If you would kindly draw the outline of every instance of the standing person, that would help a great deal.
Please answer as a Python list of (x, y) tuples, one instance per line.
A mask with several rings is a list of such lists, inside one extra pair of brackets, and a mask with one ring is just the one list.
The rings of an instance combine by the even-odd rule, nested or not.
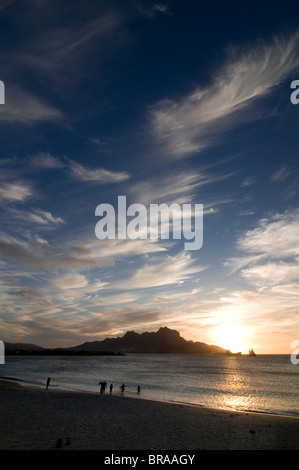
[(50, 377), (48, 377), (46, 387), (46, 391), (48, 389), (50, 382), (51, 378), (50, 380)]
[(110, 384), (110, 394), (112, 394), (113, 384)]
[(99, 382), (99, 385), (101, 385), (100, 392), (101, 394), (105, 393), (105, 391), (107, 384), (106, 382)]
[(124, 384), (122, 384), (120, 387), (122, 393), (123, 395), (126, 385)]
[(140, 394), (141, 392), (141, 388), (138, 384), (137, 389), (137, 394)]

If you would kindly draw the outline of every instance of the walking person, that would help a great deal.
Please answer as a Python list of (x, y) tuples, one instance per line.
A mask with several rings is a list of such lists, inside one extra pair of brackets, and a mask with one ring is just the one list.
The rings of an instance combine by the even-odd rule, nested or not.
[(105, 393), (106, 385), (107, 387), (107, 382), (99, 382), (99, 385), (101, 385), (100, 391), (100, 395), (101, 394)]

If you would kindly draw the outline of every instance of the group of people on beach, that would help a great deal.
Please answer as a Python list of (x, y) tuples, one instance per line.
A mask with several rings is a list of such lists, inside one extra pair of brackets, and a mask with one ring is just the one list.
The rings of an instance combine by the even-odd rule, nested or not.
[[(107, 386), (107, 382), (103, 381), (104, 382), (99, 382), (100, 388), (100, 394), (106, 393), (105, 392)], [(123, 384), (119, 387), (121, 389), (121, 393), (124, 394), (124, 393), (126, 386), (127, 385)], [(48, 389), (51, 379), (52, 378), (48, 377), (46, 385), (46, 389)], [(141, 392), (141, 388), (138, 384), (136, 391), (137, 389), (137, 394), (140, 394)], [(110, 389), (110, 394), (112, 394), (113, 386), (113, 384), (110, 384), (109, 391)]]
[[(106, 393), (105, 392), (107, 386), (107, 382), (103, 381), (104, 382), (99, 382), (100, 388), (100, 394)], [(122, 394), (124, 394), (124, 393), (126, 386), (127, 385), (123, 384), (119, 387), (120, 389)], [(138, 384), (136, 391), (137, 389), (137, 394), (140, 394), (141, 392), (141, 388)], [(113, 384), (110, 384), (109, 391), (110, 389), (110, 394), (112, 394), (113, 386)]]

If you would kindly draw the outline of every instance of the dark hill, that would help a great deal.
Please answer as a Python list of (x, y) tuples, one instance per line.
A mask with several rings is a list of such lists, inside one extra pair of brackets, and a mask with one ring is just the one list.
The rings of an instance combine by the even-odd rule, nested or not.
[(23, 343), (6, 343), (5, 341), (5, 350), (6, 352), (18, 350), (19, 351), (26, 351), (30, 352), (35, 351), (41, 351), (45, 349), (35, 344)]
[(73, 348), (73, 350), (90, 351), (113, 351), (123, 353), (161, 353), (192, 354), (225, 354), (226, 350), (214, 345), (210, 345), (200, 342), (188, 341), (181, 337), (178, 331), (164, 327), (155, 332), (147, 332), (139, 334), (133, 331), (129, 331), (122, 337), (112, 338), (108, 338), (102, 341), (86, 342)]
[(80, 345), (70, 348), (58, 348), (54, 349), (44, 348), (36, 345), (23, 343), (5, 343), (5, 354), (36, 355), (108, 355), (131, 353), (149, 353), (172, 354), (232, 354), (216, 345), (211, 345), (201, 342), (188, 341), (181, 337), (179, 332), (162, 326), (157, 332), (146, 332), (139, 334), (133, 331), (127, 331), (123, 337), (111, 338), (107, 338), (101, 341), (86, 342)]

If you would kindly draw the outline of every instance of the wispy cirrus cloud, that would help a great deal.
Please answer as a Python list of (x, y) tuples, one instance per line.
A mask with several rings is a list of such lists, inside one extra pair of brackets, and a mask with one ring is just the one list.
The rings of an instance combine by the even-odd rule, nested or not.
[(264, 286), (275, 285), (279, 285), (287, 283), (294, 281), (299, 281), (299, 272), (298, 259), (296, 263), (290, 262), (273, 262), (265, 263), (261, 265), (248, 267), (242, 270), (242, 277), (258, 285)]
[(299, 256), (299, 244), (298, 240), (299, 226), (299, 208), (281, 213), (277, 213), (261, 219), (255, 228), (247, 231), (244, 235), (239, 238), (236, 246), (243, 251), (251, 254), (278, 259), (289, 257)]
[(230, 49), (226, 62), (222, 65), (210, 84), (205, 87), (199, 87), (186, 96), (176, 99), (165, 99), (153, 105), (150, 111), (150, 130), (159, 144), (163, 146), (166, 154), (178, 158), (187, 156), (192, 153), (199, 152), (216, 143), (220, 132), (229, 130), (243, 122), (269, 116), (269, 111), (256, 113), (254, 106), (260, 98), (264, 97), (299, 67), (298, 47), (299, 41), (299, 32), (288, 38), (277, 37), (270, 43), (260, 43), (244, 52), (234, 49)]
[[(299, 288), (299, 271), (298, 267), (299, 251), (298, 232), (299, 234), (299, 210), (296, 209), (262, 218), (254, 229), (248, 231), (241, 236), (237, 242), (237, 248), (245, 255), (238, 257), (232, 258), (226, 261), (225, 265), (231, 268), (231, 272), (239, 273), (240, 277), (264, 292), (269, 289), (275, 287), (280, 287), (280, 293), (283, 285)], [(286, 291), (290, 291), (289, 287)]]
[(54, 287), (57, 289), (62, 290), (77, 289), (84, 288), (87, 286), (88, 282), (87, 278), (83, 274), (77, 273), (72, 273), (64, 276), (58, 276), (58, 278), (54, 281), (53, 282)]
[(19, 298), (22, 301), (27, 301), (25, 302), (41, 305), (51, 305), (51, 303), (43, 294), (32, 288), (23, 288), (25, 289), (20, 289), (12, 291), (9, 292), (9, 295)]
[(130, 278), (116, 283), (115, 286), (122, 289), (138, 289), (178, 284), (183, 283), (193, 275), (193, 274), (198, 273), (206, 269), (206, 267), (195, 264), (190, 255), (184, 251), (175, 256), (169, 256), (162, 261), (156, 260), (150, 264), (146, 264), (138, 269), (136, 271)]
[[(123, 45), (127, 37), (124, 19), (120, 10), (113, 9), (105, 10), (100, 4), (92, 6), (93, 12), (87, 22), (84, 13), (85, 6), (82, 5), (81, 15), (76, 12), (72, 23), (67, 16), (72, 16), (74, 12), (73, 7), (54, 0), (51, 5), (47, 2), (28, 2), (24, 4), (20, 3), (20, 11), (17, 2), (14, 14), (8, 15), (11, 29), (20, 29), (25, 25), (31, 31), (31, 35), (24, 35), (24, 42), (13, 42), (11, 46), (2, 50), (0, 56), (2, 67), (2, 73), (6, 78), (6, 104), (0, 108), (0, 120), (10, 124), (33, 125), (52, 122), (64, 126), (69, 126), (70, 119), (62, 109), (66, 101), (74, 101), (69, 89), (76, 90), (78, 100), (85, 90), (81, 83), (94, 73), (94, 64), (101, 57), (101, 63), (105, 63), (105, 55), (108, 51)], [(40, 92), (33, 92), (32, 81), (27, 85), (25, 80), (20, 81), (20, 76), (25, 77), (33, 77), (34, 84)], [(53, 9), (60, 18), (59, 23), (53, 22)], [(1, 10), (14, 1), (3, 0)], [(45, 90), (47, 95), (50, 89), (52, 98), (45, 99)], [(58, 92), (57, 99), (52, 95)], [(64, 100), (61, 100), (63, 88)], [(14, 60), (10, 60), (13, 54)]]
[(106, 184), (122, 182), (130, 179), (131, 175), (126, 171), (115, 171), (101, 167), (88, 167), (69, 158), (63, 156), (59, 157), (53, 155), (49, 152), (45, 151), (40, 151), (29, 158), (30, 165), (36, 170), (41, 170), (45, 171), (52, 170), (60, 170), (69, 174), (75, 179), (87, 182), (97, 182), (100, 184)]
[(30, 184), (23, 182), (16, 182), (12, 183), (6, 182), (1, 182), (0, 191), (0, 201), (13, 202), (20, 202), (24, 201), (33, 196), (33, 190)]
[(79, 252), (71, 246), (51, 247), (46, 241), (39, 238), (25, 240), (4, 234), (0, 234), (0, 257), (4, 260), (13, 261), (28, 268), (33, 267), (40, 268), (46, 270), (50, 270), (54, 268), (71, 269), (84, 269), (90, 267), (111, 266), (114, 262), (107, 256), (102, 262), (99, 257), (95, 258), (93, 253), (89, 250)]
[(142, 15), (143, 16), (150, 18), (154, 18), (159, 14), (164, 14), (172, 16), (172, 13), (168, 10), (168, 5), (161, 3), (157, 3), (149, 7), (147, 7), (143, 6), (140, 1), (140, 3), (136, 3), (135, 7), (137, 8), (138, 13)]
[(282, 182), (286, 180), (292, 173), (292, 169), (290, 168), (286, 165), (281, 165), (273, 174), (271, 177), (271, 180), (277, 182)]
[(13, 85), (10, 85), (7, 89), (5, 106), (2, 106), (0, 110), (0, 120), (10, 124), (19, 123), (29, 125), (41, 122), (55, 122), (61, 124), (66, 122), (65, 117), (61, 111), (56, 107), (53, 106), (37, 96), (32, 94)]
[(284, 184), (283, 194), (285, 200), (289, 200), (293, 198), (298, 194), (299, 190), (299, 179), (298, 172), (296, 166), (292, 164), (290, 165), (282, 164), (271, 176), (271, 182), (277, 183)]
[(186, 170), (172, 172), (168, 171), (166, 175), (161, 174), (151, 179), (132, 184), (128, 189), (128, 193), (141, 203), (147, 205), (154, 203), (178, 204), (191, 203), (196, 196), (197, 200), (199, 191), (202, 197), (199, 202), (204, 203), (205, 210), (212, 212), (215, 211), (215, 206), (231, 202), (229, 199), (216, 200), (212, 201), (204, 197), (203, 189), (223, 180), (230, 178), (235, 172), (213, 173), (206, 170), (200, 170), (194, 171)]
[(13, 260), (18, 263), (23, 264), (30, 267), (49, 268), (50, 265), (49, 260), (47, 260), (42, 257), (37, 253), (31, 250), (27, 244), (16, 239), (12, 237), (2, 236), (0, 240), (0, 255), (2, 259), (7, 260)]
[(91, 250), (95, 259), (104, 259), (114, 257), (121, 260), (127, 257), (136, 256), (145, 256), (152, 255), (155, 253), (167, 253), (167, 239), (164, 244), (158, 241), (160, 240), (148, 239), (140, 239), (134, 240), (126, 239), (124, 240), (115, 238), (117, 239), (96, 240), (92, 242), (88, 241), (87, 245)]
[[(90, 60), (96, 54), (98, 59), (105, 51), (110, 50), (125, 41), (126, 35), (124, 28), (122, 15), (120, 11), (103, 11), (99, 3), (94, 9), (94, 17), (87, 21), (81, 21), (78, 17), (72, 26), (68, 21), (61, 21), (60, 25), (53, 28), (50, 22), (45, 22), (45, 28), (48, 34), (39, 34), (39, 41), (30, 44), (31, 53), (25, 52), (19, 54), (18, 63), (25, 67), (37, 71), (40, 75), (45, 76), (54, 83), (73, 85), (78, 83), (78, 79), (82, 82), (82, 77), (88, 75), (91, 67)], [(65, 14), (65, 9), (61, 6), (60, 2), (55, 2), (55, 6), (61, 14)], [(32, 10), (30, 15), (34, 15), (34, 10)], [(48, 5), (44, 8), (48, 9)]]
[(57, 217), (53, 216), (51, 212), (42, 210), (40, 209), (35, 209), (37, 210), (29, 211), (13, 211), (16, 216), (22, 219), (30, 222), (34, 222), (41, 225), (48, 226), (56, 226), (62, 224), (66, 223), (65, 222), (61, 217)]
[(83, 181), (92, 182), (96, 182), (100, 184), (116, 183), (128, 180), (130, 176), (127, 172), (123, 171), (116, 171), (108, 170), (104, 168), (88, 168), (84, 166), (73, 161), (70, 161), (70, 171), (73, 177), (79, 180)]
[(41, 169), (49, 170), (54, 169), (59, 169), (64, 167), (64, 163), (58, 158), (53, 156), (50, 152), (38, 152), (38, 153), (30, 157), (30, 164), (34, 167)]

